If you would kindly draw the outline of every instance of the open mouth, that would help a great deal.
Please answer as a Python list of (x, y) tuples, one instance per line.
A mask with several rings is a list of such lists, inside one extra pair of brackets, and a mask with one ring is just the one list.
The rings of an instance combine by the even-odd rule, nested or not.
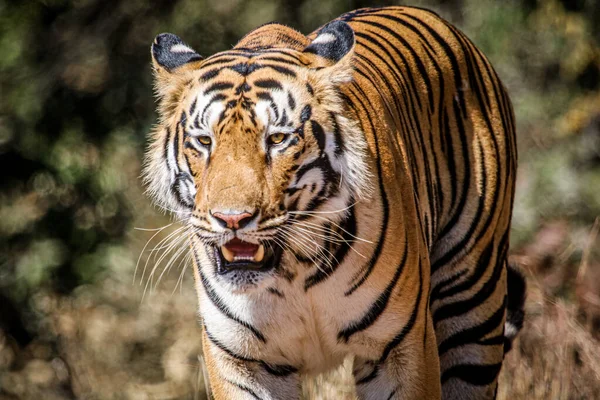
[(233, 271), (238, 271), (242, 270), (249, 271), (259, 271), (264, 272), (270, 270), (276, 266), (279, 262), (282, 252), (279, 246), (270, 246), (266, 247), (262, 244), (256, 244), (242, 241), (236, 237), (223, 245), (215, 248), (215, 257), (217, 261), (217, 273), (224, 274)]

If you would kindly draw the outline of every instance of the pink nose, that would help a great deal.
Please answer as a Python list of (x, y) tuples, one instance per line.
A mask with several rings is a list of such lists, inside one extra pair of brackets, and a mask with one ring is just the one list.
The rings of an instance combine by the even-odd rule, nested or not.
[(238, 213), (226, 213), (216, 212), (212, 214), (222, 226), (232, 229), (238, 229), (242, 228), (248, 224), (252, 219), (254, 215), (248, 212)]

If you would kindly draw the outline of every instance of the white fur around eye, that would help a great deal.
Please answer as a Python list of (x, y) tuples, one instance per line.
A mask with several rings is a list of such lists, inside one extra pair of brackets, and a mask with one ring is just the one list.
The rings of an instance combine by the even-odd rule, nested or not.
[(272, 125), (274, 126), (269, 126), (266, 132), (266, 137), (267, 137), (273, 134), (278, 133), (291, 134), (295, 131), (295, 127), (284, 127), (278, 126)]
[(272, 117), (270, 111), (270, 102), (265, 100), (260, 100), (262, 101), (258, 101), (255, 107), (255, 111), (258, 119), (263, 126), (269, 126), (271, 122)]

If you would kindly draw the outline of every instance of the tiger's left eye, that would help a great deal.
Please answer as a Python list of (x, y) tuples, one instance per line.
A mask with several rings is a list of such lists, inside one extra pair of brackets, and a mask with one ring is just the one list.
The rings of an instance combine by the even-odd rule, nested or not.
[(285, 139), (287, 135), (284, 133), (275, 133), (268, 136), (268, 143), (274, 145), (282, 143)]
[(210, 136), (206, 136), (204, 135), (198, 137), (198, 141), (203, 145), (208, 146), (212, 143), (212, 140)]

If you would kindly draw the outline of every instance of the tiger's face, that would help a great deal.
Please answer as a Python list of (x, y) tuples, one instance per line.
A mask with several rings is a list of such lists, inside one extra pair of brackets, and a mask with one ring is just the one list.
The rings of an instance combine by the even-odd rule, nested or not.
[[(355, 38), (347, 24), (329, 27), (312, 41), (287, 27), (267, 25), (249, 35), (231, 51), (217, 54), (204, 60), (174, 35), (164, 34), (157, 37), (152, 50), (156, 74), (162, 120), (155, 133), (156, 137), (148, 153), (145, 175), (151, 191), (160, 204), (182, 216), (192, 228), (192, 245), (198, 248), (201, 279), (209, 277), (232, 290), (248, 290), (290, 272), (283, 263), (285, 252), (296, 252), (309, 259), (311, 237), (326, 220), (336, 223), (343, 215), (343, 209), (366, 192), (368, 173), (359, 127), (347, 117), (340, 89), (351, 80), (350, 58)], [(259, 42), (272, 31), (284, 31), (289, 39), (283, 47), (263, 49)], [(319, 213), (323, 215), (293, 230), (294, 222), (309, 219)]]

